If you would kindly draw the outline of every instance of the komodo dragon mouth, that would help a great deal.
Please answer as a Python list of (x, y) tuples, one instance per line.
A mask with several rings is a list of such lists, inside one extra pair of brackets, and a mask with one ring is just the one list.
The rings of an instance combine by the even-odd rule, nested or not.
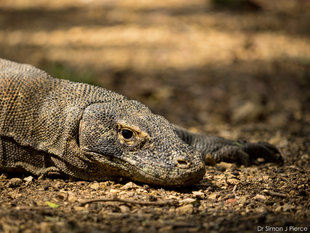
[[(112, 179), (119, 178), (123, 178), (137, 181), (143, 183), (166, 186), (173, 186), (177, 187), (184, 186), (190, 186), (195, 184), (199, 182), (203, 177), (205, 173), (205, 165), (203, 161), (198, 162), (194, 169), (188, 169), (186, 170), (177, 168), (172, 170), (171, 167), (165, 166), (159, 166), (155, 164), (145, 166), (145, 164), (141, 166), (141, 163), (138, 161), (133, 162), (118, 158), (113, 156), (109, 156), (96, 153), (97, 152), (88, 151), (84, 154), (94, 161), (101, 164), (105, 168), (102, 168), (102, 175), (105, 179), (108, 178)], [(139, 163), (139, 166), (135, 165), (135, 164)]]

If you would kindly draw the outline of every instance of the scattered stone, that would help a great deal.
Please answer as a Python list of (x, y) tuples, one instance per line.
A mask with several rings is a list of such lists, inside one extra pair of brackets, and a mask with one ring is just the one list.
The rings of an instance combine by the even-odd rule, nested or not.
[(79, 185), (83, 186), (89, 184), (85, 181), (77, 181), (77, 183), (76, 181), (77, 185)]
[(205, 197), (205, 193), (201, 191), (192, 191), (193, 197), (197, 198), (202, 199)]
[(240, 183), (241, 182), (237, 179), (233, 177), (228, 179), (227, 178), (227, 183), (230, 184), (236, 185)]
[(121, 213), (126, 213), (130, 212), (130, 208), (128, 206), (124, 205), (120, 205), (119, 208)]
[(191, 198), (188, 198), (178, 201), (183, 204), (193, 203), (197, 201), (197, 199)]
[(181, 214), (188, 214), (192, 213), (194, 208), (192, 204), (187, 204), (182, 206), (178, 208), (177, 207), (177, 211)]
[(27, 177), (26, 177), (22, 180), (26, 181), (27, 184), (31, 182), (32, 182), (33, 178), (33, 176), (29, 176)]
[(143, 188), (137, 188), (135, 191), (138, 193), (147, 193), (147, 191)]
[(116, 194), (120, 192), (120, 190), (116, 189), (111, 189), (108, 191), (112, 194)]
[(256, 194), (256, 196), (252, 199), (257, 200), (265, 200), (268, 198), (265, 196), (260, 194)]
[(224, 171), (228, 169), (231, 169), (232, 167), (236, 167), (236, 165), (232, 163), (221, 162), (217, 164), (216, 163), (216, 167), (221, 170), (225, 170)]
[(77, 201), (77, 196), (74, 192), (70, 191), (68, 191), (67, 195), (68, 193), (67, 199), (69, 202), (73, 202)]
[(237, 201), (237, 199), (235, 198), (229, 198), (231, 199), (227, 199), (227, 203), (231, 204), (235, 204)]
[(90, 187), (90, 188), (94, 190), (98, 190), (100, 188), (100, 184), (96, 182), (96, 183), (91, 184)]
[(7, 174), (3, 173), (0, 175), (0, 180), (4, 180), (7, 179)]
[(74, 206), (73, 208), (74, 210), (79, 212), (80, 211), (87, 211), (87, 208), (83, 206)]
[(238, 201), (238, 203), (243, 204), (245, 204), (246, 203), (248, 198), (245, 196), (241, 196)]
[(173, 226), (169, 225), (170, 226), (166, 226), (159, 228), (158, 232), (159, 231), (160, 232), (164, 232), (162, 233), (167, 232), (171, 232), (173, 228)]
[(295, 205), (291, 205), (291, 204), (286, 203), (282, 206), (282, 209), (284, 212), (288, 211), (292, 209), (295, 209)]
[(266, 208), (262, 206), (258, 206), (260, 207), (255, 208), (255, 211), (259, 213), (264, 213), (266, 210)]
[(125, 190), (136, 189), (140, 188), (141, 190), (141, 186), (139, 186), (132, 182), (129, 182), (127, 183), (119, 189)]
[(13, 178), (9, 180), (8, 187), (9, 187), (13, 188), (18, 187), (23, 183), (22, 179), (18, 178)]
[(279, 212), (282, 211), (282, 206), (278, 206), (275, 208), (275, 212)]
[(169, 197), (168, 195), (166, 199), (169, 200), (173, 200), (177, 199), (177, 196), (175, 195), (169, 195)]
[(219, 194), (216, 193), (212, 193), (206, 197), (208, 197), (208, 199), (217, 199), (217, 195)]
[(63, 191), (62, 191), (57, 194), (57, 198), (63, 201), (67, 199), (68, 195), (68, 193)]

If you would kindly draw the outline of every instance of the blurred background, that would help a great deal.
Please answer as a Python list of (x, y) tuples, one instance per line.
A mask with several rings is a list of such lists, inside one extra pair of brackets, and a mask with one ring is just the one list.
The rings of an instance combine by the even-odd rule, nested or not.
[[(163, 1), (143, 0), (0, 0), (0, 57), (37, 66), (49, 72), (52, 76), (99, 85), (118, 92), (133, 99), (137, 99), (150, 107), (153, 111), (166, 117), (171, 121), (198, 131), (216, 132), (222, 136), (239, 137), (248, 132), (268, 131), (278, 135), (293, 135), (302, 137), (310, 134), (310, 1), (304, 0), (190, 0), (169, 0)], [(281, 140), (274, 138), (275, 143), (281, 144)]]

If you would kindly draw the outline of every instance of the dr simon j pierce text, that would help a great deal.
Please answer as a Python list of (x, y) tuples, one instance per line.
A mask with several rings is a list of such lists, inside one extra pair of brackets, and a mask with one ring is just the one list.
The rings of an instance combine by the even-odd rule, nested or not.
[(301, 226), (303, 227), (289, 226), (257, 226), (257, 231), (260, 232), (262, 231), (267, 232), (308, 232), (309, 228), (307, 227)]

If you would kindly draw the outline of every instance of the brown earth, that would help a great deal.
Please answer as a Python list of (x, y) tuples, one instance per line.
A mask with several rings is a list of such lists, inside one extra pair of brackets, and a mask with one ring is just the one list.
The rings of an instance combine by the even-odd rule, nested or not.
[[(20, 0), (8, 1), (0, 0), (0, 57), (38, 66), (46, 70), (54, 76), (101, 85), (149, 105), (153, 111), (166, 117), (171, 121), (196, 131), (218, 135), (228, 138), (243, 138), (253, 141), (263, 140), (275, 144), (280, 150), (286, 163), (282, 166), (268, 164), (246, 167), (223, 163), (214, 167), (209, 166), (203, 180), (197, 185), (184, 189), (167, 189), (123, 181), (89, 182), (63, 177), (38, 177), (1, 174), (0, 179), (0, 232), (228, 232), (282, 232), (293, 232), (310, 231), (310, 148), (310, 6), (307, 0), (255, 1), (261, 9), (242, 7), (241, 11), (215, 7), (208, 1), (196, 0), (138, 1), (84, 0), (74, 1)], [(105, 200), (82, 205), (86, 200), (104, 199)]]

